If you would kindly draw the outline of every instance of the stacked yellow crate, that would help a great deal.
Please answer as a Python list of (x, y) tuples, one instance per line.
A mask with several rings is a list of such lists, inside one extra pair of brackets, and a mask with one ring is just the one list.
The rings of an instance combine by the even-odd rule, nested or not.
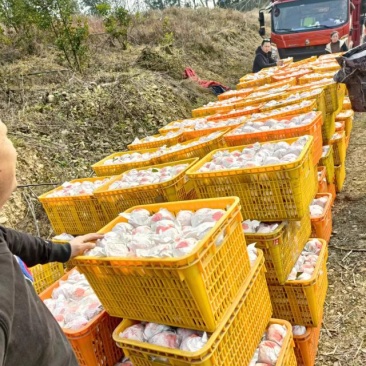
[[(164, 207), (175, 213), (181, 210), (195, 210), (206, 207), (221, 208), (226, 211), (224, 217), (190, 254), (180, 258), (116, 258), (78, 257), (73, 261), (86, 276), (109, 314), (126, 319), (114, 331), (114, 338), (136, 366), (156, 365), (162, 357), (172, 365), (248, 365), (256, 347), (268, 324), (271, 313), (270, 297), (274, 310), (274, 316), (309, 327), (305, 335), (295, 338), (297, 361), (307, 366), (314, 364), (327, 284), (326, 262), (328, 253), (326, 241), (320, 239), (321, 249), (314, 273), (309, 280), (287, 281), (288, 276), (310, 235), (329, 239), (330, 204), (323, 219), (309, 221), (309, 206), (320, 186), (324, 195), (325, 190), (341, 189), (342, 171), (336, 168), (344, 166), (346, 142), (352, 127), (351, 118), (342, 111), (345, 88), (329, 79), (324, 64), (332, 61), (313, 58), (294, 63), (288, 59), (287, 70), (275, 67), (242, 78), (237, 91), (222, 94), (216, 103), (193, 111), (194, 118), (172, 122), (160, 130), (161, 134), (148, 137), (128, 146), (132, 151), (114, 153), (92, 166), (98, 176), (122, 174), (131, 169), (142, 170), (177, 164), (179, 160), (199, 158), (177, 180), (185, 186), (188, 179), (196, 194), (180, 196), (181, 184), (142, 186), (110, 193), (108, 184), (92, 196), (110, 221), (117, 213), (137, 204), (153, 213)], [(254, 142), (264, 143), (274, 140), (291, 143), (304, 134), (311, 136), (297, 160), (291, 163), (262, 167), (205, 172), (198, 171), (218, 151), (232, 151)], [(119, 338), (119, 332), (138, 321), (147, 321), (211, 332), (208, 343), (200, 351), (193, 354), (140, 343)], [(230, 130), (239, 124), (296, 115), (318, 109), (317, 119), (324, 123), (313, 123), (311, 132), (301, 128), (243, 136), (242, 146), (226, 148), (225, 143), (230, 146)], [(265, 276), (262, 251), (250, 269), (244, 236), (241, 226), (242, 216), (247, 219), (270, 221), (283, 221), (275, 231), (267, 235), (247, 235), (247, 240), (263, 250), (267, 269)], [(277, 365), (296, 365), (290, 330)], [(345, 121), (344, 139), (333, 139), (336, 118)], [(103, 233), (109, 232), (115, 224), (126, 222), (125, 216), (115, 219), (99, 231)], [(319, 185), (317, 178), (317, 164), (320, 158), (322, 176)], [(217, 248), (216, 239), (225, 232), (224, 242)], [(324, 155), (321, 146), (326, 143), (331, 146)], [(200, 139), (216, 132), (210, 141)], [(202, 199), (187, 201), (176, 201), (191, 199), (196, 196)], [(307, 97), (303, 94), (305, 90), (313, 94)], [(302, 100), (295, 100), (297, 95), (303, 96)]]
[[(308, 215), (302, 218), (301, 222), (289, 221), (288, 228), (284, 223), (278, 228), (279, 232), (263, 235), (254, 236), (247, 242), (257, 242), (259, 247), (263, 249), (265, 254), (267, 273), (272, 303), (274, 307), (274, 316), (284, 318), (295, 324), (302, 324), (309, 327), (305, 336), (300, 336), (295, 340), (297, 347), (297, 357), (299, 364), (313, 365), (316, 353), (327, 286), (327, 280), (326, 263), (328, 254), (326, 241), (320, 239), (322, 249), (313, 275), (310, 280), (302, 281), (286, 281), (288, 275), (296, 261), (299, 254), (310, 235), (310, 219)], [(243, 215), (247, 218), (270, 221), (282, 219), (299, 219), (299, 215), (284, 217), (292, 210), (286, 210), (285, 216), (282, 210), (277, 217), (271, 210), (271, 205), (275, 202), (268, 202), (268, 196), (272, 199), (275, 194), (266, 194), (263, 189), (270, 190), (265, 184), (266, 180), (271, 181), (271, 189), (276, 190), (270, 167), (263, 169), (261, 177), (259, 168), (241, 170), (209, 172), (199, 173), (199, 168), (209, 161), (216, 152), (212, 152), (190, 169), (187, 174), (195, 182), (198, 197), (218, 197), (230, 194), (239, 196), (241, 200)], [(323, 129), (323, 136), (329, 139), (334, 132), (335, 123), (334, 112), (340, 107), (332, 98), (339, 90), (338, 84), (329, 81), (323, 88), (324, 97), (319, 109), (324, 117), (330, 116)], [(331, 199), (329, 199), (326, 220), (322, 219), (312, 223), (313, 230), (318, 229), (316, 234), (329, 240), (331, 225), (328, 220), (331, 215), (330, 205)], [(313, 179), (309, 179), (303, 186), (309, 197), (303, 196), (303, 202), (307, 201), (307, 212), (310, 201), (314, 198), (318, 185), (313, 183)], [(242, 139), (251, 138), (250, 143), (266, 141), (265, 133), (258, 134), (258, 140), (255, 141), (256, 134), (248, 136), (243, 135)], [(256, 198), (246, 205), (248, 198), (255, 188), (254, 182), (259, 182), (261, 194), (251, 194)], [(286, 180), (285, 176), (277, 172), (277, 179)], [(258, 116), (249, 115), (248, 120), (258, 120)], [(258, 203), (262, 194), (263, 202), (260, 208)], [(285, 202), (292, 199), (286, 196), (281, 198)], [(252, 172), (252, 180), (244, 177)], [(246, 190), (246, 185), (251, 182), (251, 189)], [(323, 184), (326, 170), (323, 168)], [(227, 145), (230, 138), (225, 138)], [(312, 172), (311, 163), (308, 170)], [(276, 209), (281, 205), (277, 202)], [(318, 163), (319, 158), (312, 163)], [(249, 92), (245, 99), (250, 97)], [(245, 148), (240, 146), (235, 149)], [(247, 103), (244, 99), (243, 104)]]
[[(264, 256), (260, 250), (254, 263), (250, 264), (241, 223), (242, 217), (238, 197), (227, 197), (137, 206), (129, 209), (102, 229), (100, 233), (110, 232), (116, 225), (128, 222), (128, 214), (135, 210), (144, 209), (153, 215), (163, 208), (176, 215), (181, 210), (196, 211), (203, 208), (221, 209), (226, 212), (189, 254), (176, 258), (109, 257), (103, 258), (84, 256), (75, 258), (73, 262), (85, 275), (108, 313), (124, 319), (115, 331), (113, 337), (135, 366), (156, 365), (162, 357), (169, 365), (249, 365), (255, 351), (268, 325), (274, 323), (283, 324), (288, 330), (277, 365), (297, 365), (292, 346), (292, 332), (289, 324), (280, 320), (270, 320), (272, 311), (268, 289), (265, 278)], [(207, 342), (201, 349), (195, 352), (187, 352), (123, 338), (119, 334), (128, 327), (141, 321), (163, 324), (211, 333)]]

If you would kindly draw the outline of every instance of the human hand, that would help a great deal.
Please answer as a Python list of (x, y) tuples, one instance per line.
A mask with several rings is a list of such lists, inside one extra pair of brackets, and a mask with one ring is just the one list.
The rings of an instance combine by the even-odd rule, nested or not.
[(277, 62), (277, 66), (283, 66), (284, 64), (283, 60), (278, 60)]
[(71, 254), (70, 259), (76, 256), (84, 254), (86, 251), (94, 248), (96, 244), (92, 241), (96, 241), (98, 239), (102, 239), (103, 235), (95, 233), (91, 233), (85, 235), (76, 237), (69, 242), (71, 247)]

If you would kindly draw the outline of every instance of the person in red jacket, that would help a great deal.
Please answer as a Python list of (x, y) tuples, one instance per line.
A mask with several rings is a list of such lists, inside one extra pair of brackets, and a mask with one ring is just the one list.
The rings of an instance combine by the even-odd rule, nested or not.
[(272, 57), (272, 49), (271, 44), (269, 39), (263, 39), (260, 46), (257, 48), (256, 53), (255, 59), (254, 59), (252, 72), (254, 73), (258, 72), (264, 68), (266, 68), (274, 66), (281, 66), (283, 65), (283, 61), (279, 60), (279, 61), (274, 60)]
[[(91, 234), (77, 237), (65, 245), (58, 244), (4, 227), (0, 226), (0, 366), (13, 366), (17, 365), (38, 366), (79, 366), (70, 344), (56, 321), (36, 293), (30, 281), (26, 279), (16, 257), (17, 256), (28, 266), (47, 263), (52, 261), (65, 262), (71, 258), (93, 248), (96, 245), (92, 242), (103, 235)], [(16, 186), (16, 152), (11, 142), (7, 137), (7, 128), (0, 120), (0, 208), (6, 203)]]

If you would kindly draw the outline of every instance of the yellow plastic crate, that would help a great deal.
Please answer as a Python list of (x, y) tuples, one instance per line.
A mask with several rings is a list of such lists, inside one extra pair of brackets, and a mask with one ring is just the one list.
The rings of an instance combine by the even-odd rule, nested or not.
[(339, 113), (343, 107), (343, 102), (346, 91), (346, 87), (345, 84), (340, 84), (333, 81), (332, 78), (327, 81), (323, 82), (321, 77), (315, 77), (314, 80), (307, 80), (311, 77), (311, 73), (309, 76), (304, 77), (306, 84), (301, 77), (299, 80), (300, 85), (295, 86), (290, 88), (290, 91), (298, 91), (317, 88), (321, 87), (324, 91), (325, 107), (326, 113)]
[(220, 101), (228, 99), (235, 97), (239, 97), (244, 98), (248, 95), (253, 92), (255, 88), (253, 87), (248, 88), (239, 90), (231, 90), (218, 95), (218, 100)]
[(198, 130), (190, 129), (184, 129), (183, 132), (183, 136), (186, 141), (202, 137), (218, 131), (230, 130), (240, 125), (243, 122), (238, 122), (237, 124), (227, 125)]
[(248, 116), (255, 113), (258, 113), (261, 105), (259, 103), (258, 105), (253, 105), (238, 109), (234, 109), (228, 113), (221, 114), (217, 114), (206, 117), (208, 121), (217, 121), (230, 118), (240, 117), (244, 116)]
[(335, 130), (336, 132), (340, 132), (345, 131), (345, 121), (336, 121), (336, 126)]
[(328, 73), (331, 71), (335, 71), (335, 72), (341, 68), (339, 64), (335, 63), (327, 62), (327, 63), (322, 65), (316, 66), (311, 66), (312, 69), (317, 73)]
[(253, 92), (264, 91), (269, 90), (275, 88), (281, 87), (282, 86), (289, 85), (290, 87), (296, 85), (296, 78), (292, 77), (288, 78), (288, 79), (273, 83), (269, 83), (259, 86), (253, 88)]
[(63, 263), (53, 262), (42, 265), (40, 264), (30, 268), (30, 272), (32, 273), (34, 280), (33, 284), (36, 292), (39, 294), (62, 277), (64, 274), (64, 268)]
[(337, 86), (337, 95), (338, 103), (337, 108), (335, 111), (335, 113), (339, 113), (342, 110), (343, 106), (344, 97), (345, 97), (347, 91), (346, 84), (339, 83)]
[(343, 106), (343, 102), (346, 90), (346, 85), (344, 84), (332, 82), (332, 83), (328, 84), (324, 86), (325, 95), (325, 99), (326, 103), (327, 113), (331, 113), (333, 112), (337, 114), (338, 113), (342, 110)]
[[(213, 155), (220, 151), (231, 151), (240, 150), (251, 145), (221, 149), (213, 151), (187, 171), (187, 176), (193, 180), (198, 198), (207, 198), (231, 196), (238, 196), (241, 201), (243, 216), (247, 219), (254, 219), (264, 221), (298, 220), (308, 214), (309, 205), (317, 190), (317, 183), (316, 170), (313, 163), (313, 137), (309, 135), (309, 139), (300, 156), (297, 160), (288, 164), (281, 164), (270, 166), (240, 169), (235, 169), (206, 172), (197, 172), (204, 164), (212, 160)], [(293, 138), (279, 141), (285, 141), (291, 144), (299, 138)]]
[[(247, 252), (244, 235), (241, 224), (242, 219), (238, 197), (228, 197), (216, 199), (185, 201), (138, 206), (125, 211), (129, 212), (137, 208), (144, 208), (155, 214), (163, 207), (176, 214), (181, 210), (190, 210), (195, 211), (201, 208), (215, 208), (227, 210), (225, 214), (189, 254), (178, 258), (136, 258), (108, 257), (104, 258), (83, 256), (76, 257), (73, 262), (86, 277), (98, 297), (109, 314), (117, 317), (161, 323), (176, 326), (213, 332), (220, 323), (245, 283), (250, 270), (249, 258)], [(124, 217), (118, 217), (99, 232), (108, 233), (118, 222), (128, 222)], [(215, 242), (224, 234), (223, 241), (218, 247)]]
[[(153, 164), (168, 163), (166, 162), (178, 161), (183, 159), (196, 158), (202, 158), (206, 155), (211, 151), (225, 146), (224, 138), (223, 136), (228, 132), (228, 128), (218, 133), (217, 137), (211, 140), (205, 142), (201, 142), (196, 145), (183, 148), (183, 149), (167, 153), (156, 157), (152, 159)], [(198, 138), (191, 140), (187, 141), (181, 144), (183, 146), (187, 145), (192, 142), (200, 139)]]
[(290, 77), (294, 77), (299, 81), (303, 77), (313, 72), (312, 71), (311, 69), (304, 68), (298, 69), (289, 69), (285, 68), (281, 73), (277, 73), (272, 75), (272, 81), (275, 82), (285, 80)]
[(346, 121), (345, 126), (345, 130), (347, 138), (350, 138), (353, 127), (353, 118), (347, 118)]
[[(166, 145), (167, 146), (171, 146), (183, 141), (183, 138), (182, 133), (176, 132), (175, 136), (167, 137), (166, 135), (166, 138), (153, 141), (145, 141), (142, 138), (139, 144), (131, 144), (127, 145), (127, 148), (132, 151), (139, 150), (147, 149), (156, 148)], [(165, 135), (163, 135), (157, 134), (152, 136), (156, 138)]]
[(342, 191), (346, 176), (346, 170), (345, 163), (344, 163), (337, 166), (335, 166), (335, 179), (336, 191), (337, 193)]
[(104, 164), (107, 160), (111, 159), (115, 159), (123, 155), (130, 155), (136, 153), (155, 153), (160, 148), (156, 148), (152, 149), (148, 149), (136, 151), (131, 151), (117, 152), (112, 154), (108, 156), (96, 163), (91, 166), (96, 175), (100, 177), (103, 176), (111, 176), (120, 174), (128, 170), (132, 169), (151, 165), (151, 158), (143, 161), (138, 161), (126, 163), (122, 163), (106, 165)]
[[(58, 197), (47, 197), (48, 195), (57, 190), (61, 189), (61, 186), (54, 189), (38, 197), (38, 198), (46, 212), (53, 229), (56, 234), (69, 233), (73, 235), (83, 235), (89, 233), (96, 232), (109, 222), (108, 218), (105, 215), (97, 199), (92, 195), (86, 195)], [(76, 179), (69, 181), (72, 183), (86, 181), (93, 182), (104, 179), (100, 177), (95, 177), (91, 178)]]
[(333, 112), (331, 113), (326, 113), (323, 122), (322, 129), (322, 133), (323, 143), (325, 144), (329, 143), (330, 139), (331, 139), (335, 132), (335, 113)]
[(352, 108), (351, 101), (350, 103), (350, 99), (347, 95), (346, 97), (345, 95), (342, 108), (344, 110), (351, 110)]
[(235, 105), (232, 103), (224, 105), (216, 105), (203, 107), (197, 108), (192, 110), (192, 117), (195, 118), (200, 117), (204, 117), (218, 113), (225, 113), (229, 112), (235, 108)]
[(318, 58), (319, 61), (324, 62), (332, 62), (332, 60), (339, 56), (343, 55), (343, 52), (338, 52), (340, 53), (336, 53), (320, 55)]
[(317, 56), (312, 56), (305, 59), (299, 61), (293, 62), (287, 67), (291, 68), (296, 67), (307, 64), (311, 63), (317, 60)]
[(289, 321), (292, 324), (316, 327), (321, 323), (323, 308), (328, 285), (327, 270), (326, 264), (328, 256), (328, 248), (327, 244), (324, 240), (319, 239), (322, 243), (322, 248), (312, 277), (308, 280), (287, 281), (284, 286), (268, 284), (273, 308), (273, 316)]
[(294, 335), (295, 350), (294, 348), (297, 363), (298, 366), (315, 366), (316, 355), (318, 350), (318, 346), (321, 328), (321, 320), (317, 327), (307, 327), (305, 335), (298, 336)]
[[(126, 356), (130, 358), (134, 366), (152, 366), (163, 365), (186, 366), (192, 365), (201, 366), (219, 366), (248, 365), (265, 331), (271, 316), (271, 308), (268, 291), (264, 275), (265, 269), (263, 255), (259, 250), (259, 256), (244, 284), (243, 289), (239, 292), (220, 323), (201, 350), (194, 352), (188, 352), (120, 338), (118, 334), (128, 327), (136, 323), (135, 321), (126, 319), (116, 328), (112, 337), (123, 350)], [(285, 345), (291, 336), (291, 328), (289, 324), (288, 334), (289, 338), (285, 338)], [(155, 358), (164, 359), (164, 363), (157, 360)]]
[[(176, 120), (169, 123), (163, 127), (159, 129), (159, 133), (161, 134), (165, 134), (169, 132), (174, 132), (178, 131), (182, 128), (181, 124), (184, 120), (182, 119), (180, 120)], [(188, 118), (185, 120), (192, 120), (199, 119), (201, 118)], [(179, 123), (179, 125), (176, 124)]]
[(326, 174), (327, 182), (329, 183), (333, 183), (334, 181), (335, 174), (334, 163), (333, 146), (329, 145), (329, 150), (325, 156), (320, 159), (319, 164), (321, 166), (325, 166), (326, 168)]
[(168, 202), (192, 199), (196, 198), (196, 194), (193, 183), (188, 180), (185, 173), (189, 168), (200, 159), (194, 158), (168, 163), (162, 164), (136, 169), (137, 170), (146, 170), (152, 168), (161, 169), (168, 166), (174, 166), (182, 164), (188, 164), (184, 170), (171, 179), (161, 183), (142, 185), (134, 187), (109, 190), (109, 188), (115, 181), (119, 181), (126, 172), (121, 175), (115, 177), (110, 181), (96, 190), (94, 194), (108, 218), (112, 220), (117, 217), (119, 213), (123, 212), (131, 207), (144, 204), (149, 204), (161, 202)]
[(235, 108), (237, 109), (249, 106), (253, 106), (256, 105), (273, 100), (277, 100), (282, 99), (285, 93), (285, 91), (281, 91), (281, 92), (271, 94), (269, 93), (263, 96), (254, 96), (250, 95), (246, 97), (243, 101), (237, 102), (235, 104)]
[(246, 75), (245, 77), (241, 78), (239, 83), (238, 83), (236, 87), (237, 89), (238, 90), (251, 87), (256, 87), (271, 83), (271, 77), (266, 75), (263, 75), (263, 77), (252, 80), (248, 80)]
[(346, 140), (345, 131), (344, 131), (340, 133), (341, 137), (334, 139), (329, 140), (329, 144), (333, 146), (334, 165), (340, 165), (344, 163), (346, 158)]
[(316, 100), (312, 100), (312, 102), (308, 105), (303, 107), (299, 107), (288, 111), (287, 107), (269, 110), (261, 113), (266, 114), (262, 117), (260, 117), (252, 116), (252, 119), (257, 120), (261, 120), (271, 118), (283, 117), (287, 116), (296, 115), (309, 112), (315, 110), (317, 107)]
[[(291, 100), (287, 101), (283, 100), (282, 103), (281, 100), (277, 100), (281, 103), (271, 106), (262, 106), (260, 110), (262, 112), (270, 111), (271, 110), (280, 108), (298, 103), (304, 100), (316, 100), (316, 109), (321, 112), (325, 115), (325, 104), (324, 93), (322, 90), (318, 93), (310, 96)], [(283, 99), (295, 93), (287, 93), (289, 94), (284, 94), (282, 97)]]
[(250, 233), (245, 233), (245, 237), (247, 244), (256, 243), (256, 247), (263, 251), (265, 259), (265, 265), (267, 270), (266, 277), (268, 283), (277, 284), (284, 284), (303, 249), (311, 233), (310, 215), (303, 217), (301, 221), (294, 221), (282, 222), (276, 230), (271, 233), (264, 234)]
[(331, 72), (327, 73), (309, 73), (299, 78), (298, 79), (298, 84), (305, 84), (323, 80), (323, 79), (328, 78), (330, 78), (334, 76), (334, 72)]
[(350, 136), (347, 136), (346, 139), (346, 149), (348, 150), (349, 145), (350, 141)]
[(335, 116), (335, 120), (338, 121), (344, 121), (345, 123), (345, 129), (346, 137), (349, 137), (351, 133), (353, 125), (354, 113), (355, 112), (351, 109), (347, 110), (343, 110)]
[[(238, 146), (248, 144), (253, 144), (257, 142), (264, 142), (278, 140), (306, 135), (310, 135), (314, 137), (313, 156), (314, 165), (318, 163), (322, 153), (322, 128), (323, 122), (322, 113), (318, 112), (312, 121), (312, 122), (306, 125), (290, 128), (281, 129), (277, 130), (261, 131), (251, 133), (235, 134), (234, 135), (232, 130), (225, 134), (224, 139), (227, 146)], [(283, 117), (281, 118), (271, 118), (272, 122), (274, 120), (280, 121)]]
[(294, 78), (289, 78), (289, 79), (275, 83), (271, 83), (262, 85), (260, 86), (256, 86), (244, 89), (240, 89), (235, 91), (234, 90), (227, 92), (218, 95), (218, 100), (223, 100), (238, 96), (243, 97), (243, 98), (254, 92), (261, 91), (269, 90), (275, 88), (276, 88), (287, 85), (292, 86), (292, 85), (296, 85), (296, 79)]

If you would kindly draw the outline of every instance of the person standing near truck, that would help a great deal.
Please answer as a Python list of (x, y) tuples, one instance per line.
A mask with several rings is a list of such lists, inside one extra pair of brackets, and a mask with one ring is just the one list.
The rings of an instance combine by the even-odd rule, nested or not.
[(326, 46), (325, 50), (329, 53), (335, 53), (344, 52), (348, 51), (348, 48), (344, 41), (339, 39), (339, 34), (337, 31), (333, 31), (330, 36), (331, 40)]
[(261, 46), (258, 47), (256, 51), (256, 55), (253, 64), (253, 68), (252, 72), (254, 73), (258, 72), (264, 68), (266, 68), (276, 66), (281, 66), (283, 65), (283, 61), (279, 60), (280, 61), (275, 61), (272, 57), (272, 49), (271, 44), (269, 39), (263, 39), (261, 43)]

